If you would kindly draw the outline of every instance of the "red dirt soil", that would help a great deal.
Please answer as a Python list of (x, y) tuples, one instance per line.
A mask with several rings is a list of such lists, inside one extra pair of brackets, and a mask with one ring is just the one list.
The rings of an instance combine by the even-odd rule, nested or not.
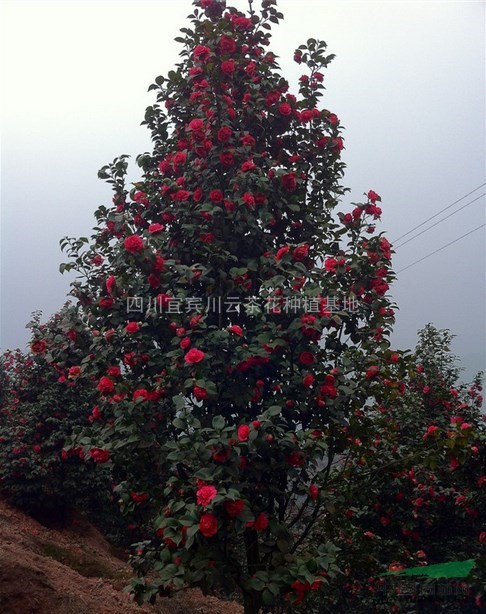
[(68, 528), (57, 530), (45, 527), (26, 515), (0, 501), (0, 614), (130, 614), (134, 613), (173, 614), (242, 614), (244, 608), (233, 602), (227, 602), (211, 597), (205, 597), (199, 590), (187, 590), (170, 598), (161, 598), (155, 606), (138, 607), (122, 589), (129, 581), (131, 572), (126, 560), (126, 553), (112, 547), (92, 525), (82, 518), (75, 519)]

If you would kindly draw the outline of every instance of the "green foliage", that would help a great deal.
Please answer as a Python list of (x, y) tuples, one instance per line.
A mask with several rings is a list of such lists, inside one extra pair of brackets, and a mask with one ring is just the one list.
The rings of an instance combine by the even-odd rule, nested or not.
[[(319, 612), (329, 609), (358, 612), (409, 612), (417, 598), (423, 611), (472, 611), (480, 586), (484, 587), (484, 564), (480, 564), (486, 537), (484, 530), (486, 477), (484, 470), (486, 459), (484, 417), (480, 410), (482, 402), (480, 376), (470, 385), (462, 385), (451, 378), (452, 366), (458, 361), (450, 352), (451, 333), (436, 329), (430, 324), (419, 333), (419, 342), (413, 355), (398, 358), (397, 367), (403, 374), (404, 393), (397, 398), (385, 393), (377, 406), (371, 407), (365, 412), (357, 411), (347, 433), (351, 441), (360, 443), (351, 447), (349, 456), (334, 469), (334, 479), (339, 483), (346, 483), (348, 488), (336, 490), (335, 512), (321, 524), (322, 538), (333, 540), (340, 549), (339, 561), (345, 575), (333, 585), (333, 592), (307, 605), (305, 610)], [(398, 595), (399, 582), (379, 577), (384, 571), (474, 558), (479, 564), (466, 583), (448, 581), (449, 596), (440, 593), (440, 583), (428, 587), (429, 593), (420, 583), (407, 595)], [(429, 354), (425, 342), (435, 349)]]
[(94, 462), (86, 464), (82, 448), (65, 450), (74, 428), (91, 424), (95, 389), (92, 381), (84, 373), (83, 363), (86, 359), (91, 336), (73, 307), (67, 305), (45, 324), (40, 324), (40, 314), (35, 314), (29, 326), (33, 330), (29, 353), (7, 351), (1, 358), (1, 370), (3, 383), (0, 416), (0, 492), (7, 500), (45, 522), (54, 524), (67, 522), (71, 509), (77, 506), (86, 512), (115, 539), (120, 533), (122, 523), (111, 492), (109, 472), (96, 467)]

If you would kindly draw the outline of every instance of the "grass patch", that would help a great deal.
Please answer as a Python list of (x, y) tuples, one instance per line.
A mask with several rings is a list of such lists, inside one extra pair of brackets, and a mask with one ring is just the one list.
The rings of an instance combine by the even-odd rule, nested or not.
[(35, 539), (42, 555), (53, 559), (69, 567), (84, 577), (101, 577), (111, 579), (116, 578), (113, 570), (102, 561), (93, 557), (88, 555), (84, 556), (78, 556), (66, 549), (50, 541), (46, 541)]

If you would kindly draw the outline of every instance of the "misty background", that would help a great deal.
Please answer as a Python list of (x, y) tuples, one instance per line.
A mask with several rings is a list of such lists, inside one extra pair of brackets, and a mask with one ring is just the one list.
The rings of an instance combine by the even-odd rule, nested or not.
[[(302, 68), (292, 61), (294, 48), (311, 37), (327, 41), (329, 51), (337, 56), (325, 72), (326, 95), (320, 105), (337, 114), (346, 129), (343, 159), (347, 165), (344, 185), (352, 189), (339, 209), (347, 212), (370, 188), (381, 194), (383, 214), (379, 227), (397, 247), (393, 265), (399, 276), (390, 292), (400, 308), (393, 338), (395, 348), (414, 348), (417, 330), (430, 321), (438, 328), (449, 328), (456, 336), (453, 348), (466, 368), (464, 379), (485, 368), (486, 329), (485, 152), (485, 2), (479, 1), (428, 1), (278, 0), (285, 19), (275, 28), (270, 49), (279, 56), (281, 71), (295, 90)], [(66, 260), (58, 247), (62, 236), (89, 236), (95, 223), (93, 213), (98, 206), (112, 201), (109, 186), (96, 178), (98, 169), (121, 153), (135, 155), (152, 149), (148, 130), (140, 126), (145, 108), (156, 100), (146, 89), (160, 73), (165, 75), (179, 60), (180, 45), (173, 40), (193, 9), (191, 0), (2, 0), (2, 91), (0, 349), (25, 347), (30, 335), (25, 326), (34, 310), (42, 309), (44, 321), (64, 304), (72, 277), (58, 273), (59, 264)], [(400, 244), (462, 207), (461, 211), (406, 244)], [(440, 216), (398, 241), (400, 237), (448, 206)], [(138, 179), (137, 168), (131, 163), (129, 180)], [(231, 2), (243, 11), (249, 4), (243, 0)]]

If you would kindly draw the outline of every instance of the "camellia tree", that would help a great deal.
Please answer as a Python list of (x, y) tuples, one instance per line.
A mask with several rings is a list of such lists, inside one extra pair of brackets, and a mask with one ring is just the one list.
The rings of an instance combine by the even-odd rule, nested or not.
[[(449, 612), (480, 611), (486, 565), (484, 555), (485, 533), (486, 441), (485, 418), (481, 411), (482, 401), (481, 373), (469, 385), (459, 382), (460, 370), (450, 348), (452, 334), (428, 324), (419, 334), (419, 342), (413, 355), (391, 354), (396, 370), (401, 372), (400, 379), (406, 386), (404, 394), (397, 398), (389, 395), (390, 388), (385, 381), (381, 394), (377, 394), (378, 403), (353, 417), (346, 431), (350, 445), (346, 461), (332, 471), (331, 477), (347, 484), (347, 488), (336, 488), (335, 499), (337, 514), (323, 519), (321, 526), (323, 540), (332, 540), (339, 548), (339, 564), (344, 573), (314, 610), (307, 604), (306, 611), (319, 611), (324, 601), (328, 610), (360, 612), (409, 612), (414, 602), (424, 612)], [(424, 565), (469, 560), (476, 560), (474, 572), (466, 582), (437, 580), (435, 585), (400, 586), (400, 580), (382, 576), (383, 572)]]
[(99, 418), (99, 409), (95, 404), (97, 396), (96, 381), (80, 364), (90, 358), (91, 333), (79, 316), (79, 309), (67, 303), (45, 323), (40, 323), (41, 312), (35, 313), (28, 326), (32, 335), (28, 352), (6, 350), (0, 358), (0, 496), (12, 504), (47, 524), (61, 526), (72, 520), (74, 512), (83, 514), (101, 530), (109, 540), (119, 545), (126, 545), (133, 541), (134, 530), (121, 514), (112, 486), (113, 472), (107, 467), (99, 466), (94, 459), (85, 459), (82, 446), (65, 448), (72, 440), (73, 430), (88, 426)]
[(96, 391), (92, 381), (82, 377), (79, 362), (86, 356), (90, 343), (90, 334), (78, 317), (74, 306), (66, 305), (45, 324), (40, 323), (40, 314), (36, 313), (28, 326), (32, 333), (29, 351), (24, 353), (19, 350), (5, 352), (0, 358), (2, 393), (0, 404), (0, 494), (13, 504), (45, 520), (63, 520), (75, 500), (96, 496), (97, 488), (109, 491), (107, 473), (100, 481), (96, 476), (94, 464), (90, 469), (83, 461), (82, 447), (67, 453), (62, 448), (70, 437), (75, 426), (87, 426)]
[[(114, 187), (113, 205), (96, 210), (98, 224), (91, 239), (62, 240), (70, 259), (61, 269), (79, 271), (73, 288), (93, 333), (93, 343), (80, 368), (97, 379), (96, 419), (76, 437), (89, 459), (115, 465), (120, 504), (146, 534), (132, 558), (138, 575), (132, 586), (139, 602), (189, 586), (230, 594), (241, 593), (247, 613), (282, 610), (285, 603), (302, 600), (308, 592), (323, 589), (338, 573), (332, 541), (324, 541), (309, 551), (301, 546), (310, 540), (317, 520), (334, 509), (328, 487), (331, 468), (350, 447), (343, 433), (355, 412), (363, 408), (390, 369), (388, 334), (395, 315), (386, 294), (391, 280), (391, 246), (384, 236), (375, 233), (380, 197), (372, 190), (348, 212), (334, 212), (346, 190), (341, 187), (343, 142), (339, 118), (320, 104), (325, 70), (333, 56), (326, 54), (326, 43), (311, 39), (294, 52), (294, 60), (303, 67), (298, 93), (290, 94), (288, 82), (280, 75), (275, 55), (268, 49), (271, 25), (282, 19), (273, 0), (263, 0), (260, 12), (243, 13), (216, 0), (199, 0), (180, 39), (182, 63), (148, 88), (157, 92), (157, 103), (147, 109), (144, 122), (152, 133), (153, 152), (137, 157), (143, 175), (130, 190), (126, 185), (127, 157), (119, 157), (99, 172)], [(404, 392), (397, 381), (392, 394)]]

